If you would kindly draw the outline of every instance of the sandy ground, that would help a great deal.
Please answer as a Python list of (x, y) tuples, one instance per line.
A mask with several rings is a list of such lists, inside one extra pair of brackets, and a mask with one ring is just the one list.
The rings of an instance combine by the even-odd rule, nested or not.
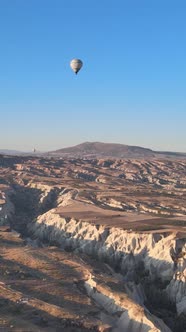
[(118, 211), (108, 210), (84, 203), (76, 200), (71, 202), (72, 203), (65, 207), (60, 207), (56, 209), (56, 213), (60, 214), (63, 218), (73, 218), (77, 220), (81, 220), (96, 224), (102, 225), (110, 227), (117, 227), (131, 231), (146, 232), (159, 232), (157, 231), (166, 232), (179, 232), (186, 233), (186, 217), (168, 218), (164, 217), (155, 217), (148, 214), (136, 213), (126, 213), (122, 211), (118, 213)]
[(63, 252), (55, 247), (45, 248), (33, 248), (25, 245), (23, 240), (19, 238), (13, 233), (7, 232), (2, 228), (0, 231), (0, 262), (1, 266), (0, 273), (0, 331), (17, 331), (21, 332), (32, 331), (88, 331), (92, 328), (93, 331), (99, 331), (95, 328), (102, 325), (99, 319), (99, 310), (93, 302), (89, 298), (84, 291), (81, 291), (78, 284), (86, 280), (89, 275), (89, 271), (81, 259), (69, 253)]

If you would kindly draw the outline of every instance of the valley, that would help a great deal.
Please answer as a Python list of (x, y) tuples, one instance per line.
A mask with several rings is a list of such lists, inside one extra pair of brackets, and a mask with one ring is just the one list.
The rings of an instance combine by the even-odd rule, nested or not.
[(11, 329), (22, 331), (125, 331), (130, 332), (163, 331), (184, 332), (186, 327), (186, 161), (181, 159), (158, 159), (72, 158), (21, 156), (8, 156), (2, 155), (0, 159), (0, 257), (1, 263), (0, 288), (0, 308), (1, 316), (0, 327), (7, 331)]

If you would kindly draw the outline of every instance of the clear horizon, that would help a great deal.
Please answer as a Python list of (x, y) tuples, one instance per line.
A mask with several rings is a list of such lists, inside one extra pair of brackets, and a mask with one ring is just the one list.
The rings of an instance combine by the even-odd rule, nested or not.
[[(31, 2), (2, 0), (0, 6), (1, 50), (0, 73), (0, 119), (1, 123), (0, 140), (0, 149), (30, 151), (34, 148), (39, 151), (50, 151), (79, 144), (86, 141), (95, 141), (140, 146), (161, 151), (186, 152), (186, 59), (186, 2), (182, 0), (159, 0), (155, 2), (132, 0), (107, 0), (87, 2), (86, 0), (63, 0), (32, 0)], [(82, 69), (76, 77), (68, 65), (73, 57), (81, 58), (84, 64)]]
[[(150, 149), (156, 152), (169, 152), (182, 153), (186, 153), (185, 151), (181, 151), (169, 150), (163, 149), (157, 150), (147, 146), (143, 146), (135, 145), (126, 144), (118, 142), (101, 142), (94, 141), (88, 143), (100, 143), (117, 144), (121, 144), (129, 146), (135, 146)], [(75, 146), (81, 144), (86, 143), (88, 142), (80, 142), (80, 143), (73, 145), (67, 145), (59, 148), (55, 148), (52, 150), (36, 150), (36, 152), (41, 153), (43, 153), (58, 150), (65, 148), (67, 148)], [(0, 151), (14, 151), (26, 153), (30, 153), (33, 152), (34, 148), (31, 150), (20, 150), (12, 149), (0, 148)]]

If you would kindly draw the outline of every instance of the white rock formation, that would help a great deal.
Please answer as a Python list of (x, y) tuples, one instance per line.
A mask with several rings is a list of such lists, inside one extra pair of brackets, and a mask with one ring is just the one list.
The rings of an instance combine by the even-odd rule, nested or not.
[(0, 225), (5, 225), (7, 224), (9, 219), (14, 215), (14, 206), (11, 201), (10, 196), (10, 195), (13, 191), (14, 190), (8, 188), (2, 191), (1, 192), (2, 197), (4, 201), (0, 205)]
[(55, 243), (64, 248), (67, 248), (93, 256), (107, 262), (113, 266), (119, 265), (126, 281), (132, 281), (135, 277), (136, 271), (136, 267), (143, 263), (146, 271), (148, 270), (152, 280), (158, 278), (164, 281), (171, 282), (167, 288), (167, 293), (172, 301), (177, 304), (179, 314), (185, 311), (184, 305), (185, 305), (186, 286), (185, 277), (186, 272), (185, 257), (182, 256), (181, 281), (177, 279), (180, 272), (180, 263), (178, 262), (177, 253), (179, 244), (184, 251), (186, 239), (176, 239), (176, 235), (172, 234), (165, 236), (158, 234), (128, 232), (118, 228), (113, 228), (109, 229), (104, 227), (73, 219), (67, 220), (55, 213), (55, 209), (50, 211), (38, 217), (37, 221), (29, 225), (30, 232), (42, 241), (45, 240)]
[(149, 311), (137, 304), (128, 297), (122, 293), (115, 292), (111, 290), (107, 285), (106, 289), (103, 285), (99, 286), (96, 282), (96, 279), (91, 276), (85, 283), (85, 287), (89, 296), (102, 308), (103, 308), (110, 314), (115, 318), (114, 326), (112, 330), (114, 332), (167, 332), (171, 332), (161, 319), (159, 319), (150, 313)]

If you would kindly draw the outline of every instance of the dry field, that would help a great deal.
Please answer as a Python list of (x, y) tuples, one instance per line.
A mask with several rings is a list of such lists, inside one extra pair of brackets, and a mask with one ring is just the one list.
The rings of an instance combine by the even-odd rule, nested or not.
[(30, 246), (25, 246), (25, 242), (7, 229), (0, 227), (0, 262), (1, 266), (0, 273), (0, 331), (17, 331), (21, 332), (32, 331), (65, 331), (69, 332), (76, 331), (106, 331), (106, 324), (103, 324), (100, 319), (100, 310), (88, 296), (82, 286), (94, 269), (88, 265), (80, 258), (69, 253), (64, 252), (54, 247), (46, 248), (34, 248)]
[[(1, 157), (1, 166), (0, 175), (1, 179), (0, 190), (3, 192), (8, 187), (16, 187), (18, 191), (25, 190), (30, 195), (37, 196), (41, 195), (46, 186), (52, 190), (51, 201), (50, 205), (56, 208), (56, 212), (60, 213), (66, 217), (72, 217), (95, 223), (102, 223), (111, 227), (115, 226), (130, 230), (149, 231), (160, 229), (165, 230), (169, 229), (186, 231), (186, 160), (156, 160), (152, 159), (148, 160), (91, 159), (72, 159), (21, 157), (8, 157)], [(0, 201), (3, 205), (3, 197), (0, 193)], [(65, 200), (70, 198), (70, 203), (65, 203)], [(30, 190), (31, 187), (37, 189)]]

